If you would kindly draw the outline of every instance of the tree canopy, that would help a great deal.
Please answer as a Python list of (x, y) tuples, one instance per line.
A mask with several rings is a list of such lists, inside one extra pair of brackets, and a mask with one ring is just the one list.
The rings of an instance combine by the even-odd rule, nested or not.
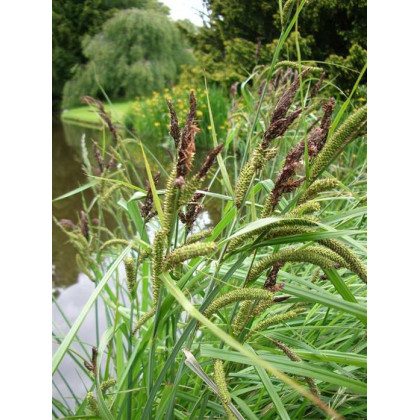
[[(213, 80), (232, 82), (236, 77), (248, 74), (257, 62), (264, 63), (271, 59), (274, 40), (278, 39), (284, 24), (288, 22), (287, 16), (291, 16), (296, 10), (297, 0), (282, 0), (282, 14), (277, 0), (203, 0), (208, 10), (209, 20), (201, 30), (191, 36), (200, 60)], [(302, 58), (329, 62), (343, 66), (360, 64), (365, 59), (366, 39), (366, 0), (318, 0), (307, 1), (299, 17), (298, 24)], [(295, 41), (293, 32), (281, 54), (282, 59), (296, 59)], [(351, 74), (345, 72), (344, 77)]]
[(69, 107), (78, 104), (82, 95), (89, 95), (97, 97), (102, 96), (98, 82), (112, 99), (130, 98), (160, 90), (176, 81), (181, 65), (192, 63), (192, 54), (189, 52), (178, 28), (166, 15), (158, 11), (144, 9), (140, 10), (135, 8), (121, 11), (104, 23), (102, 30), (97, 34), (84, 40), (83, 45), (83, 53), (88, 62), (84, 65), (78, 67), (72, 79), (65, 84), (63, 99), (63, 107)]
[(159, 11), (168, 15), (168, 9), (156, 0), (87, 0), (83, 1), (77, 0), (53, 0), (52, 6), (52, 88), (53, 100), (56, 102), (60, 100), (65, 82), (71, 78), (75, 65), (85, 63), (87, 58), (83, 56), (82, 45), (82, 41), (85, 36), (91, 36), (99, 32), (104, 22), (110, 18), (119, 10), (134, 7), (142, 9), (146, 8)]

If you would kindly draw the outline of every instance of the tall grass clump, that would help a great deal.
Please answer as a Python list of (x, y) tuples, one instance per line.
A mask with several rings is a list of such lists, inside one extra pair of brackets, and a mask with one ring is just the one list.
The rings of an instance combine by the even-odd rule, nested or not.
[[(206, 96), (212, 137), (207, 156), (197, 162), (195, 139), (201, 129), (197, 112), (202, 105), (191, 91), (186, 114), (180, 115), (177, 103), (167, 102), (173, 164), (166, 168), (156, 162), (140, 139), (124, 139), (117, 131), (108, 147), (93, 142), (95, 161), (90, 161), (85, 153), (84, 168), (95, 198), (85, 204), (78, 221), (56, 221), (77, 249), (79, 267), (95, 283), (95, 290), (67, 334), (53, 333), (57, 347), (53, 360), (53, 380), (58, 376), (64, 355), (73, 363), (87, 387), (85, 395), (79, 395), (72, 405), (53, 399), (54, 417), (123, 419), (254, 418), (269, 419), (366, 418), (366, 259), (365, 150), (366, 106), (351, 110), (351, 101), (341, 105), (332, 98), (322, 98), (322, 69), (289, 62), (273, 64), (272, 68), (262, 68), (234, 95), (228, 134), (219, 142), (208, 91)], [(100, 299), (104, 303), (107, 325), (102, 334), (93, 334), (90, 344), (79, 340), (78, 331), (90, 311), (96, 309)], [(218, 200), (221, 215), (209, 231), (200, 222), (209, 202)], [(138, 142), (146, 170), (142, 172), (133, 164), (126, 146), (131, 142)], [(87, 98), (103, 117), (112, 133), (115, 128), (98, 101)]]

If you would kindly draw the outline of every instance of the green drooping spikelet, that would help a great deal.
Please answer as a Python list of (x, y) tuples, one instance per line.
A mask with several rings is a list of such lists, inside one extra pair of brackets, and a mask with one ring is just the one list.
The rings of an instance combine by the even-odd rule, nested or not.
[(92, 392), (88, 392), (86, 396), (87, 404), (90, 410), (97, 416), (99, 416), (99, 411), (98, 404), (94, 395)]
[(206, 231), (199, 232), (191, 235), (187, 238), (186, 243), (187, 244), (191, 244), (199, 241), (209, 237), (213, 234), (213, 231), (211, 230), (204, 230)]
[(162, 228), (168, 234), (171, 230), (174, 214), (176, 209), (175, 210), (176, 189), (174, 185), (177, 173), (177, 169), (176, 165), (174, 165), (168, 178), (166, 185), (166, 189), (164, 197), (163, 208), (163, 219)]
[(121, 245), (126, 246), (130, 243), (128, 241), (124, 239), (120, 239), (116, 238), (117, 239), (112, 239), (105, 242), (100, 248), (99, 252), (103, 252), (106, 248), (116, 245)]
[(162, 273), (163, 263), (163, 255), (167, 238), (167, 235), (165, 230), (162, 229), (157, 232), (153, 242), (152, 257), (152, 270), (153, 292), (153, 297), (154, 305), (156, 305), (158, 300), (161, 284), (161, 280), (158, 276)]
[(286, 1), (283, 6), (282, 15), (282, 19), (281, 23), (283, 28), (285, 28), (288, 22), (291, 12), (292, 8), (295, 3), (295, 1), (293, 0), (286, 0)]
[(113, 378), (110, 378), (103, 382), (102, 382), (100, 386), (102, 393), (105, 393), (107, 390), (116, 385), (117, 381)]
[(156, 308), (152, 308), (152, 309), (148, 311), (143, 315), (139, 318), (134, 327), (132, 332), (133, 336), (142, 326), (142, 325), (154, 315), (156, 311)]
[(254, 303), (255, 302), (251, 300), (247, 300), (242, 302), (239, 310), (238, 313), (235, 318), (232, 325), (232, 329), (234, 336), (238, 336), (241, 332), (246, 324), (247, 321), (252, 311), (252, 307)]
[(90, 256), (90, 248), (89, 243), (82, 233), (78, 233), (68, 232), (65, 232), (67, 236), (71, 239), (71, 241), (75, 247), (76, 247), (80, 254), (88, 256), (89, 254)]
[(261, 211), (260, 217), (263, 218), (269, 217), (273, 212), (273, 208), (275, 204), (274, 196), (272, 191), (271, 191), (266, 198), (265, 202), (264, 203), (263, 208)]
[(121, 188), (121, 184), (115, 183), (109, 188), (109, 189), (105, 191), (101, 198), (102, 202), (106, 202), (113, 193), (120, 188)]
[(340, 127), (327, 141), (320, 153), (314, 158), (311, 168), (311, 174), (309, 182), (312, 183), (341, 151), (344, 147), (354, 139), (362, 125), (366, 122), (367, 116), (367, 104), (359, 109), (353, 114), (347, 118), (345, 122)]
[(250, 159), (244, 166), (240, 173), (236, 188), (235, 201), (236, 206), (238, 209), (241, 205), (248, 191), (251, 182), (254, 175), (258, 170), (262, 169), (266, 162), (274, 158), (278, 152), (276, 148), (263, 149), (260, 144), (254, 150), (252, 155)]
[(135, 261), (132, 257), (128, 257), (124, 260), (124, 264), (126, 273), (127, 283), (128, 289), (131, 295), (134, 289), (136, 282), (136, 266)]
[[(304, 262), (313, 264), (325, 269), (332, 269), (336, 260), (332, 260), (326, 257), (325, 248), (321, 247), (312, 246), (302, 249), (290, 248), (280, 251), (262, 259), (256, 264), (252, 268), (249, 272), (247, 283), (250, 283), (256, 280), (261, 274), (264, 271), (277, 262)], [(340, 258), (336, 253), (335, 255)]]
[(295, 217), (279, 217), (277, 222), (274, 222), (268, 226), (260, 228), (236, 237), (231, 240), (227, 248), (227, 253), (235, 250), (249, 239), (255, 238), (260, 235), (267, 230), (266, 237), (271, 234), (269, 233), (275, 229), (284, 226), (316, 226), (317, 224), (315, 221), (307, 217), (303, 218)]
[(308, 201), (298, 206), (288, 214), (291, 216), (295, 216), (297, 217), (312, 213), (317, 212), (321, 210), (321, 207), (319, 203), (315, 201)]
[(253, 308), (252, 312), (252, 316), (256, 317), (260, 315), (266, 310), (274, 304), (274, 302), (266, 301), (261, 301)]
[(267, 239), (271, 239), (279, 237), (295, 235), (299, 234), (315, 232), (314, 230), (309, 228), (309, 227), (298, 225), (291, 225), (289, 226), (284, 226), (272, 229), (268, 232), (265, 238)]
[(138, 250), (138, 256), (137, 263), (139, 264), (145, 260), (152, 252), (152, 248), (150, 246), (149, 248), (143, 249), (142, 248), (139, 252)]
[(326, 178), (320, 179), (315, 181), (301, 196), (298, 202), (300, 205), (316, 197), (319, 193), (323, 191), (327, 191), (337, 187), (342, 184), (335, 178)]
[(321, 275), (320, 274), (320, 270), (318, 269), (316, 269), (312, 275), (311, 279), (311, 283), (317, 283), (320, 279)]
[(248, 161), (244, 166), (240, 173), (238, 181), (236, 187), (235, 200), (235, 204), (237, 208), (239, 208), (247, 192), (252, 179), (255, 172), (252, 163)]
[(353, 252), (353, 251), (337, 240), (333, 239), (324, 239), (317, 242), (333, 251), (337, 254), (341, 256), (346, 262), (346, 267), (350, 270), (356, 274), (367, 284), (367, 269), (360, 260)]
[(88, 266), (88, 264), (85, 260), (80, 254), (76, 254), (76, 264), (79, 270), (88, 277), (91, 281), (95, 282), (95, 277)]
[(252, 336), (258, 332), (266, 330), (269, 327), (280, 323), (297, 317), (301, 313), (306, 311), (306, 308), (299, 308), (280, 314), (275, 315), (267, 318), (260, 322), (253, 328), (250, 331), (246, 336), (245, 341)]
[[(308, 70), (309, 72), (316, 73), (314, 74), (323, 72), (323, 69), (319, 67), (309, 66), (299, 64), (301, 63), (290, 61), (285, 60), (276, 64), (276, 68), (283, 67), (292, 68), (290, 69), (299, 70), (303, 70), (301, 71)], [(287, 3), (292, 4), (294, 0), (288, 0), (284, 6), (283, 13), (287, 6), (288, 7)]]
[(344, 258), (343, 258), (338, 254), (332, 250), (328, 248), (320, 247), (315, 247), (319, 255), (324, 257), (338, 264), (343, 267), (347, 268), (351, 271), (350, 265), (346, 262)]
[(198, 175), (194, 175), (191, 179), (186, 182), (181, 191), (179, 199), (179, 205), (187, 205), (196, 190), (200, 189), (201, 186), (203, 181)]
[[(129, 241), (128, 241), (124, 239), (114, 238), (116, 239), (111, 239), (102, 244), (102, 245), (99, 250), (99, 253), (101, 253), (106, 249), (109, 247), (120, 245), (125, 246), (129, 245)], [(140, 249), (140, 248), (136, 246), (132, 246), (132, 249), (138, 253), (139, 254), (138, 261), (139, 263), (145, 259), (145, 258), (151, 254), (152, 249), (150, 248), (144, 249)]]
[(220, 309), (230, 304), (235, 302), (239, 302), (245, 300), (274, 300), (274, 293), (267, 290), (260, 289), (254, 288), (241, 288), (230, 291), (215, 299), (206, 309), (203, 314), (208, 318), (209, 318), (216, 312)]
[(216, 251), (217, 247), (216, 243), (212, 242), (208, 242), (200, 243), (196, 242), (191, 244), (183, 245), (175, 249), (165, 258), (163, 266), (163, 271), (167, 271), (171, 269), (181, 262), (197, 257), (202, 256), (208, 255)]
[(231, 398), (228, 389), (226, 381), (225, 374), (223, 367), (223, 363), (220, 359), (215, 359), (214, 364), (214, 380), (216, 384), (218, 391), (219, 396), (222, 402), (222, 404), (226, 412), (228, 420), (237, 419), (232, 413), (228, 406), (231, 402)]
[[(290, 360), (297, 362), (302, 362), (302, 359), (294, 352), (288, 347), (282, 343), (278, 341), (275, 341), (276, 346), (282, 350)], [(311, 391), (316, 397), (320, 397), (320, 393), (317, 386), (312, 378), (308, 377), (304, 377)]]

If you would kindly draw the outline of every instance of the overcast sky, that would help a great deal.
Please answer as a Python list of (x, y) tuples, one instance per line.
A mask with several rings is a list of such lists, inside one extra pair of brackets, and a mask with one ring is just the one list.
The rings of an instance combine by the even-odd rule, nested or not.
[(173, 20), (188, 19), (196, 25), (202, 26), (202, 20), (198, 12), (206, 10), (202, 6), (202, 0), (158, 0), (168, 6), (171, 10), (170, 14)]

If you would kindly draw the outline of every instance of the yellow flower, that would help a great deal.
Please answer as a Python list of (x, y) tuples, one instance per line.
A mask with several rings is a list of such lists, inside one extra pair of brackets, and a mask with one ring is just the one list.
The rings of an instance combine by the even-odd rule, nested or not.
[(166, 88), (165, 87), (164, 92), (169, 92), (169, 90), (170, 89)]
[(157, 127), (160, 126), (160, 122), (155, 122), (154, 125), (155, 126)]
[(207, 126), (207, 129), (210, 130), (211, 130), (212, 127), (211, 126)]
[(204, 113), (200, 110), (197, 110), (196, 114), (198, 115), (196, 116), (202, 116), (203, 114)]

